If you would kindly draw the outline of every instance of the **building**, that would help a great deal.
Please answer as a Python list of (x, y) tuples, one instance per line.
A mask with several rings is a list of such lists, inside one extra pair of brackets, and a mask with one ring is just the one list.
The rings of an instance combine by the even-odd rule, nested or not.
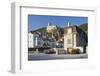
[(83, 52), (86, 53), (86, 49), (87, 43), (88, 42), (87, 39), (87, 34), (81, 29), (77, 26), (70, 26), (64, 29), (64, 49), (67, 50), (69, 49), (67, 48), (76, 48), (80, 47), (78, 48), (82, 47), (83, 48)]
[(28, 35), (28, 47), (31, 48), (42, 47), (43, 45), (43, 41), (41, 37), (40, 38), (39, 34), (35, 33), (31, 33), (31, 31)]
[(32, 33), (28, 33), (28, 48), (33, 48), (33, 34)]
[(56, 47), (59, 48), (64, 48), (64, 36), (60, 37), (56, 42)]
[(31, 33), (31, 32), (27, 35), (29, 36), (28, 41), (29, 48), (39, 48), (41, 47), (48, 48), (46, 47), (53, 48), (56, 46), (56, 40), (52, 38), (48, 38), (47, 36), (40, 34), (36, 33), (38, 32)]
[(49, 40), (48, 38), (48, 43), (50, 47), (51, 48), (55, 48), (56, 46), (56, 40), (52, 38), (50, 38)]
[(53, 24), (49, 23), (48, 22), (47, 31), (47, 32), (51, 32), (56, 29), (57, 29), (57, 26)]

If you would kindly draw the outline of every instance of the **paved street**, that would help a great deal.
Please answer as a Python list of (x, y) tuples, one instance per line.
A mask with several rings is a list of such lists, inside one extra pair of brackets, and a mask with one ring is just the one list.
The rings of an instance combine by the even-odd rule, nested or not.
[(59, 55), (51, 54), (53, 55), (49, 54), (41, 54), (43, 53), (39, 54), (36, 54), (28, 53), (28, 60), (48, 60), (61, 59), (72, 59), (83, 58), (87, 58), (89, 56), (86, 54), (74, 54), (73, 56), (73, 54)]

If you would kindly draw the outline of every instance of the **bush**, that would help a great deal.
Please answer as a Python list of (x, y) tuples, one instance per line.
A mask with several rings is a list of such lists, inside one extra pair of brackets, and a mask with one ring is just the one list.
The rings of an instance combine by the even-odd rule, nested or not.
[(77, 48), (68, 48), (67, 50), (68, 54), (79, 54), (80, 52), (81, 51)]

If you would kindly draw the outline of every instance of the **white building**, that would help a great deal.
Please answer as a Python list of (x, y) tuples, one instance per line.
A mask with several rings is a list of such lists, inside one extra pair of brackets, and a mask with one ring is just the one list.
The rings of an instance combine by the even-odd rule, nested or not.
[(49, 23), (48, 22), (47, 31), (47, 32), (51, 32), (55, 29), (57, 29), (57, 26), (53, 24)]
[(29, 48), (33, 48), (33, 34), (32, 33), (28, 33), (28, 46)]
[(27, 35), (29, 36), (28, 41), (29, 39), (28, 44), (29, 49), (30, 48), (41, 47), (43, 46), (43, 42), (42, 38), (40, 38), (38, 34), (34, 34), (30, 33)]

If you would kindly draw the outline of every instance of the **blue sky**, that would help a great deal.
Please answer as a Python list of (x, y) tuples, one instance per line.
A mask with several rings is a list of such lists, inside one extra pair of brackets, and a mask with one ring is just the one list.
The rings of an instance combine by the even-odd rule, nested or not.
[(86, 17), (80, 17), (76, 16), (78, 17), (74, 16), (54, 16), (40, 15), (29, 15), (28, 18), (28, 25), (29, 31), (35, 30), (40, 28), (45, 27), (48, 25), (48, 21), (49, 22), (53, 24), (57, 25), (64, 28), (65, 27), (67, 27), (67, 24), (69, 21), (70, 25), (78, 25), (79, 27), (79, 25), (84, 23), (88, 23), (88, 18)]

